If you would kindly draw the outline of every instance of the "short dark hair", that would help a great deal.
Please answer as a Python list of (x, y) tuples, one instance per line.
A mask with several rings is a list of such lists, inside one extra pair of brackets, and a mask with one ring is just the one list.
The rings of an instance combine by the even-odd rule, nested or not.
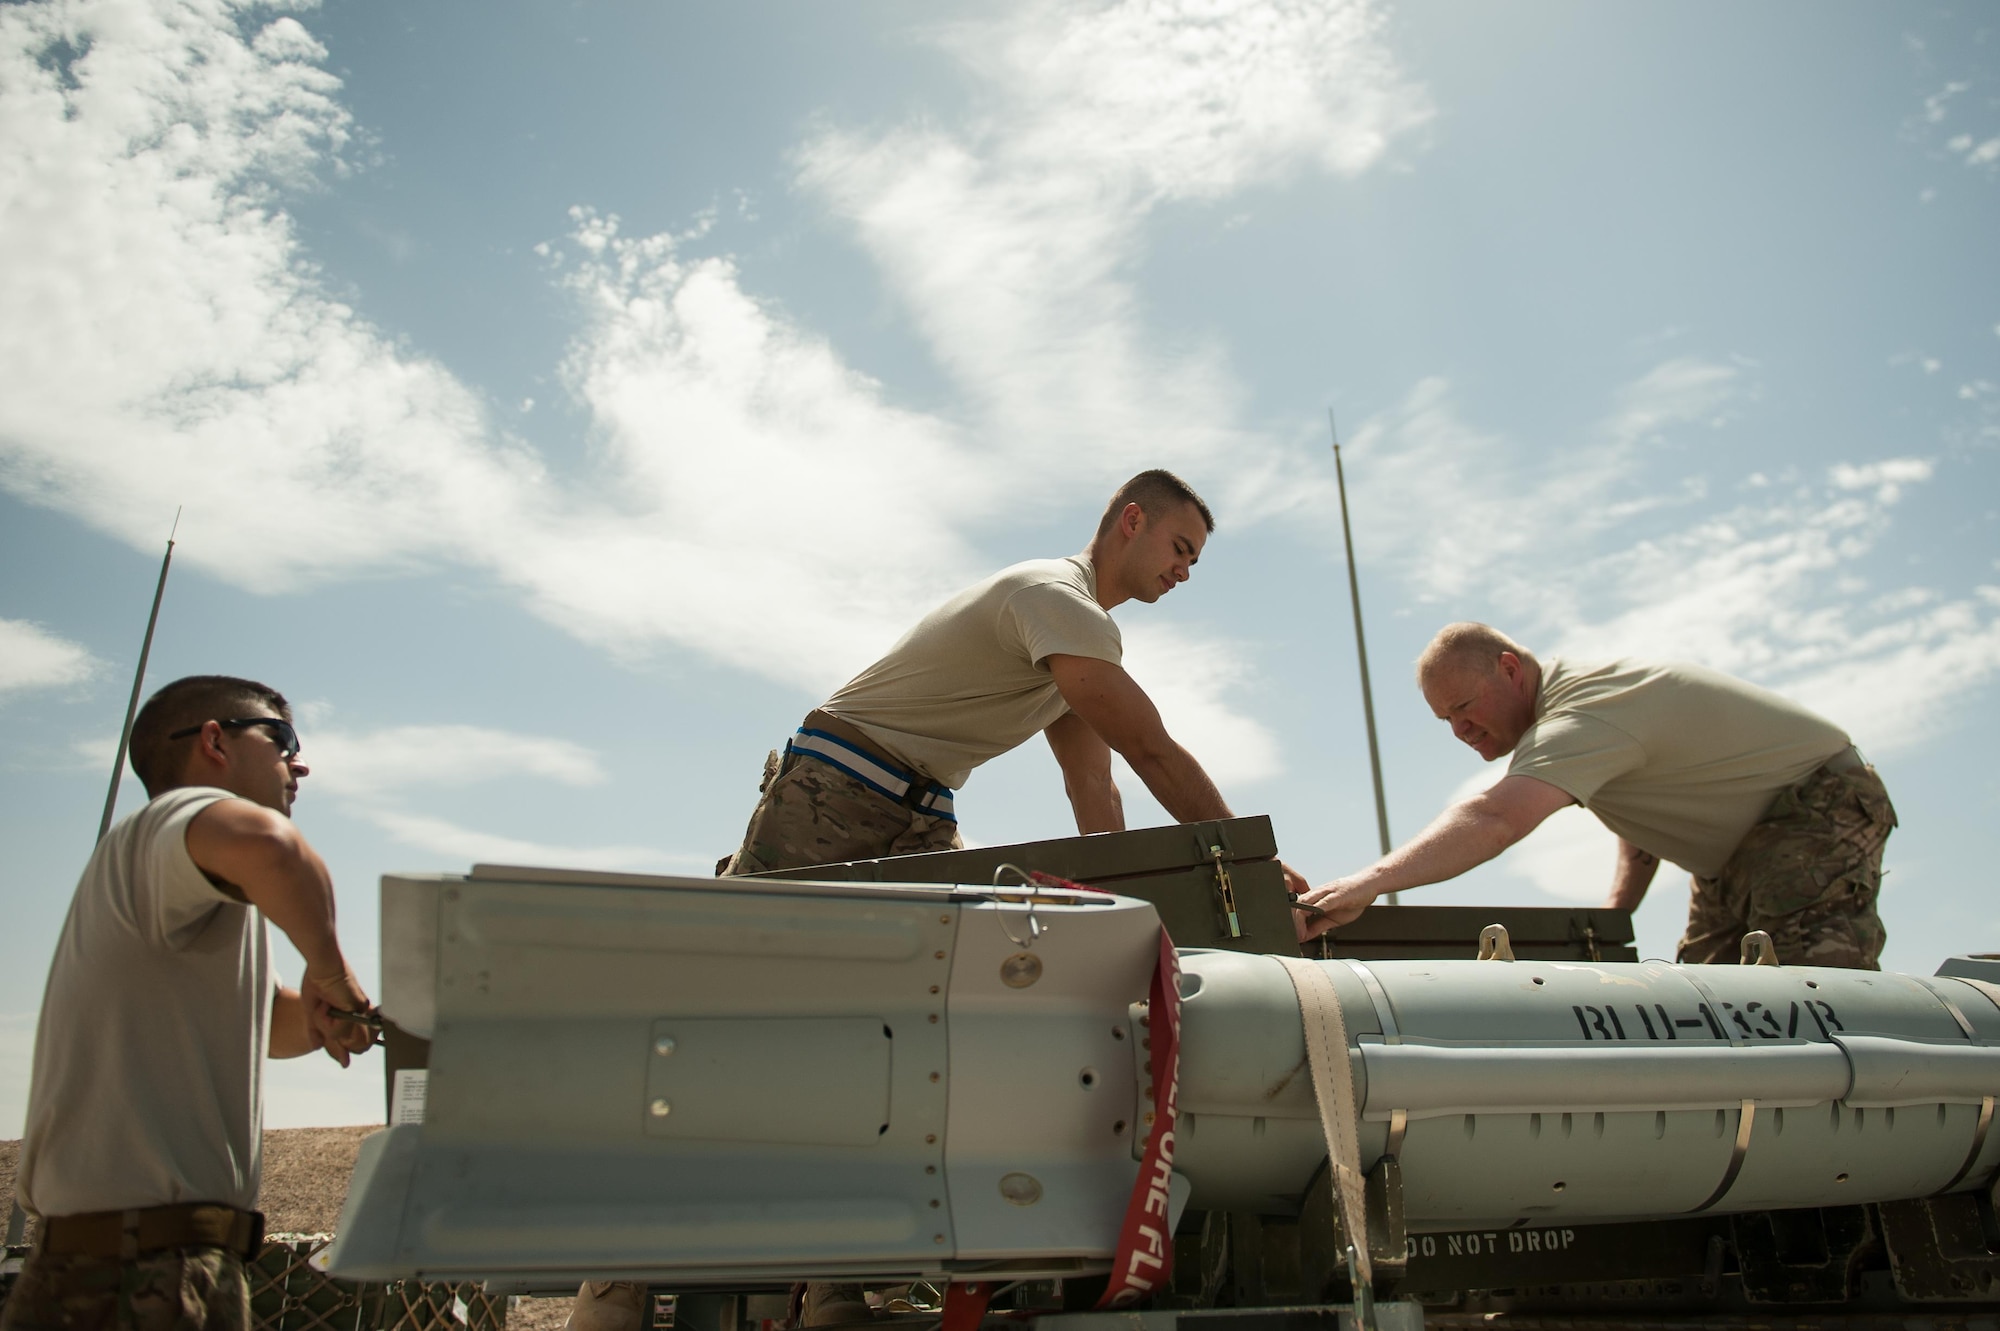
[(203, 675), (180, 678), (160, 688), (140, 709), (133, 726), (129, 748), (131, 764), (151, 798), (177, 785), (187, 750), (167, 737), (175, 732), (211, 720), (230, 720), (258, 707), (267, 707), (289, 721), (291, 709), (283, 695), (263, 684), (246, 679), (219, 675)]
[(1174, 508), (1190, 503), (1199, 512), (1207, 533), (1213, 534), (1216, 524), (1211, 510), (1188, 483), (1173, 473), (1164, 469), (1151, 469), (1140, 473), (1124, 483), (1112, 498), (1100, 521), (1097, 534), (1100, 538), (1111, 531), (1126, 506), (1135, 502), (1149, 518), (1158, 518)]

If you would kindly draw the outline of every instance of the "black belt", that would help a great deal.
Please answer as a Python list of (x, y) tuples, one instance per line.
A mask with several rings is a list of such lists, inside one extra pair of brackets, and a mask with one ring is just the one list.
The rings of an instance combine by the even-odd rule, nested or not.
[(126, 1259), (188, 1246), (221, 1247), (253, 1260), (262, 1245), (265, 1219), (261, 1212), (241, 1210), (224, 1204), (192, 1203), (44, 1217), (38, 1247), (51, 1255), (78, 1255)]

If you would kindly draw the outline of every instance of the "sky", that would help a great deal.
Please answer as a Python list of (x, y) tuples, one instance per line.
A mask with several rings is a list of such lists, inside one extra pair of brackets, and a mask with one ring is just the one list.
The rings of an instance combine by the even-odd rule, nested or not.
[[(379, 877), (503, 862), (704, 874), (741, 839), (766, 752), (930, 605), (1008, 562), (1080, 551), (1109, 492), (1140, 468), (1173, 467), (1211, 500), (1219, 525), (1192, 580), (1155, 605), (1119, 609), (1130, 669), (1239, 813), (1271, 816), (1284, 857), (1317, 882), (1365, 866), (1377, 845), (1328, 419), (1343, 440), (1392, 831), (1400, 839), (1496, 775), (1427, 712), (1409, 664), (1442, 623), (1481, 618), (1543, 652), (1693, 659), (1797, 697), (1846, 727), (1886, 779), (1902, 819), (1886, 857), (1887, 967), (1928, 974), (1951, 953), (2000, 950), (1995, 863), (2000, 725), (2000, 16), (1989, 7), (1812, 0), (1509, 4), (1119, 0), (1071, 4), (243, 3), (220, 0), (18, 0), (0, 5), (0, 1039), (0, 1136), (18, 1135), (46, 963), (95, 832), (162, 551), (181, 514), (147, 685), (209, 671), (260, 678), (293, 699), (310, 774), (293, 815), (335, 873), (348, 954), (375, 987)], [(1601, 904), (1614, 844), (1586, 812), (1567, 810), (1494, 864), (1405, 900), (1524, 905)], [(1070, 833), (1058, 769), (1038, 741), (979, 769), (957, 800), (966, 839), (988, 845)], [(270, 1126), (379, 1121), (380, 1072), (311, 1059), (272, 1068)], [(1643, 956), (1670, 956), (1686, 911), (1685, 876), (1664, 870), (1636, 919)], [(1167, 821), (1126, 771), (1129, 822)]]

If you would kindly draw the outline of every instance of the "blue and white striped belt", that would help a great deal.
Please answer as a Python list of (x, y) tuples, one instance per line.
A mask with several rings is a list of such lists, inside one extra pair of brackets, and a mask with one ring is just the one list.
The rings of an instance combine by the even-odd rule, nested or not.
[(849, 741), (820, 728), (801, 727), (786, 745), (787, 754), (801, 754), (830, 765), (899, 804), (956, 823), (951, 789), (887, 762)]

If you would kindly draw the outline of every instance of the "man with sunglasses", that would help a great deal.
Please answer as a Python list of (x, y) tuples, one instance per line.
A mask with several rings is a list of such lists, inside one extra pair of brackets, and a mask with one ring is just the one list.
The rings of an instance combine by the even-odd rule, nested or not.
[[(0, 1331), (125, 1327), (140, 1331), (247, 1331), (250, 1310), (245, 1264), (261, 1243), (262, 1218), (254, 1211), (259, 1183), (262, 1103), (261, 1056), (296, 1057), (321, 1048), (343, 1066), (373, 1040), (366, 1027), (335, 1014), (364, 1012), (370, 1003), (348, 966), (335, 932), (333, 887), (326, 867), (288, 818), (305, 767), (284, 696), (261, 684), (226, 676), (197, 676), (162, 687), (137, 715), (131, 738), (131, 762), (152, 799), (105, 834), (82, 875), (56, 947), (38, 1027), (18, 1190), (23, 1206), (42, 1219), (37, 1241), (7, 1300)], [(284, 930), (307, 964), (298, 990), (277, 985), (269, 961), (266, 920)]]

